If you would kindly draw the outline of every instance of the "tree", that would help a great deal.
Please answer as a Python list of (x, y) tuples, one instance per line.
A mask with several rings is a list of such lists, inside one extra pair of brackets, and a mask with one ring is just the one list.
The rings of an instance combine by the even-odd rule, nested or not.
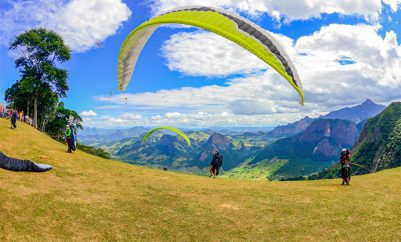
[[(29, 81), (19, 80), (6, 90), (5, 95), (5, 100), (10, 103), (12, 107), (20, 111), (24, 111), (24, 114), (31, 116), (30, 111), (33, 107), (33, 96), (31, 92), (30, 93)], [(37, 101), (39, 107), (43, 107), (38, 110), (39, 122), (45, 123), (54, 112), (57, 106), (58, 97), (49, 87), (40, 89), (40, 94)], [(42, 131), (44, 131), (44, 125), (42, 125)]]
[[(42, 28), (30, 30), (16, 37), (10, 46), (10, 50), (16, 51), (19, 56), (15, 62), (16, 66), (23, 75), (17, 86), (23, 94), (27, 94), (31, 97), (33, 104), (34, 114), (33, 118), (35, 127), (38, 128), (38, 113), (43, 123), (42, 131), (44, 128), (44, 123), (48, 120), (45, 115), (49, 116), (58, 99), (65, 97), (68, 90), (67, 78), (69, 73), (65, 70), (57, 67), (57, 63), (63, 63), (69, 60), (71, 56), (71, 52), (64, 42), (61, 36), (54, 32)], [(30, 103), (29, 98), (25, 100), (28, 103), (26, 107), (29, 107)], [(17, 96), (20, 97), (19, 92)], [(38, 112), (38, 106), (40, 110)]]
[(65, 130), (67, 124), (71, 126), (71, 128), (75, 133), (79, 129), (83, 129), (82, 123), (82, 119), (78, 114), (78, 113), (72, 110), (64, 108), (64, 102), (60, 102), (57, 108), (54, 116), (47, 125), (47, 133), (51, 135), (54, 138), (61, 140)]

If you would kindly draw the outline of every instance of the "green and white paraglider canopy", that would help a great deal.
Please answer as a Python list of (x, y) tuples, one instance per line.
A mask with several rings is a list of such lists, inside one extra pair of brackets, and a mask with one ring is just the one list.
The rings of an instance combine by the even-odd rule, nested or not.
[(189, 138), (185, 133), (178, 129), (173, 127), (167, 126), (160, 126), (162, 127), (158, 127), (151, 130), (145, 135), (142, 141), (145, 142), (151, 134), (152, 134), (157, 131), (162, 130), (168, 130), (173, 132), (177, 134), (183, 138), (187, 143), (190, 147), (191, 146), (191, 142)]
[(213, 32), (241, 46), (258, 57), (270, 66), (286, 79), (296, 90), (299, 93), (301, 106), (304, 102), (304, 95), (302, 89), (302, 85), (295, 67), (293, 63), (276, 39), (270, 33), (259, 26), (244, 18), (236, 14), (213, 8), (207, 7), (191, 7), (187, 8), (176, 9), (157, 16), (143, 23), (130, 33), (121, 47), (119, 55), (118, 72), (119, 90), (125, 90), (130, 81), (138, 59), (141, 52), (146, 43), (156, 29), (163, 24), (181, 24), (193, 26)]

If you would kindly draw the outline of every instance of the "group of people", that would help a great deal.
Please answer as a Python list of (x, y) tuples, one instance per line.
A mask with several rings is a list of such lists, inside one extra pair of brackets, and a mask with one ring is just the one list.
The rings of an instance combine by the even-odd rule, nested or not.
[(16, 129), (18, 120), (21, 122), (28, 124), (32, 126), (33, 124), (32, 120), (28, 115), (24, 115), (24, 111), (19, 111), (8, 107), (3, 104), (0, 103), (0, 117), (3, 118), (10, 119), (11, 124), (10, 127), (12, 129)]

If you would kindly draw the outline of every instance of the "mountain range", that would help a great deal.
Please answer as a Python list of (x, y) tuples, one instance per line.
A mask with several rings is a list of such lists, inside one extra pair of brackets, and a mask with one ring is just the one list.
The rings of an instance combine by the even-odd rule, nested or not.
[(326, 115), (320, 117), (320, 118), (325, 119), (343, 119), (352, 121), (356, 124), (358, 124), (363, 121), (376, 115), (383, 111), (386, 107), (386, 106), (374, 103), (372, 100), (368, 99), (366, 101), (359, 105), (352, 107), (348, 107), (335, 111), (332, 112)]
[[(279, 126), (268, 132), (240, 132), (236, 130), (222, 129), (218, 132), (208, 129), (201, 131), (186, 131), (193, 145), (188, 147), (185, 142), (179, 138), (168, 133), (157, 133), (144, 143), (140, 139), (147, 129), (143, 127), (139, 127), (127, 130), (113, 132), (102, 135), (81, 135), (81, 140), (88, 144), (103, 148), (117, 158), (129, 163), (155, 167), (167, 167), (175, 170), (179, 170), (201, 174), (207, 172), (213, 150), (218, 149), (224, 157), (223, 168), (226, 176), (242, 178), (247, 177), (254, 179), (283, 179), (306, 176), (319, 172), (331, 166), (338, 159), (339, 153), (343, 147), (351, 148), (355, 142), (367, 119), (374, 116), (382, 110), (384, 106), (376, 104), (369, 100), (359, 105), (335, 111), (315, 119), (307, 117), (291, 124)], [(354, 121), (359, 121), (357, 125)]]

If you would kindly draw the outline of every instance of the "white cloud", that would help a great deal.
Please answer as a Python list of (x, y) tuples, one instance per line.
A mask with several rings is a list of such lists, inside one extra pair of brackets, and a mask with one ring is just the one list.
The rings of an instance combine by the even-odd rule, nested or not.
[[(285, 80), (275, 72), (271, 70), (228, 80), (225, 86), (206, 86), (198, 88), (183, 88), (171, 90), (164, 90), (153, 93), (123, 94), (110, 97), (97, 97), (98, 100), (120, 105), (124, 104), (134, 108), (141, 108), (148, 123), (152, 124), (175, 123), (184, 125), (203, 124), (213, 126), (215, 122), (242, 125), (266, 125), (286, 123), (307, 115), (314, 116), (348, 105), (354, 105), (362, 102), (366, 97), (378, 102), (387, 103), (401, 98), (400, 90), (401, 86), (401, 47), (397, 42), (397, 34), (391, 31), (387, 32), (383, 38), (378, 33), (381, 26), (361, 25), (345, 25), (333, 24), (323, 27), (312, 35), (304, 36), (295, 41), (281, 35), (276, 35), (295, 63), (304, 86), (306, 102), (305, 107), (299, 106), (297, 94)], [(205, 52), (213, 56), (216, 50), (214, 46), (202, 45), (202, 48), (187, 49), (186, 54), (178, 49), (183, 60), (204, 56)], [(202, 63), (195, 62), (190, 65), (199, 72), (195, 74), (208, 76), (221, 75), (220, 69), (215, 73), (203, 68)], [(182, 43), (189, 46), (195, 43), (202, 43), (197, 38), (201, 39), (208, 38), (207, 33), (197, 32), (192, 34), (192, 38), (182, 38), (189, 43)], [(168, 63), (188, 75), (193, 75), (186, 63), (182, 62)], [(218, 39), (215, 44), (222, 47), (227, 52), (232, 52), (231, 48), (241, 48), (234, 45), (225, 45), (230, 42), (224, 39)], [(222, 64), (220, 59), (210, 59), (207, 65), (223, 68), (226, 63)], [(250, 58), (248, 53), (243, 52), (244, 57), (238, 54), (235, 59), (243, 59)], [(341, 65), (338, 60), (352, 60), (350, 65)], [(233, 65), (239, 65), (236, 60), (223, 59)], [(181, 45), (174, 42), (169, 48), (174, 52), (174, 48)], [(250, 62), (249, 66), (259, 66), (258, 61)], [(224, 118), (218, 118), (220, 114), (225, 112), (228, 116)], [(175, 58), (168, 58), (166, 62), (174, 62)]]
[[(199, 128), (204, 127), (232, 127), (241, 126), (245, 124), (256, 127), (258, 126), (265, 127), (269, 124), (283, 123), (283, 119), (278, 114), (272, 115), (256, 115), (250, 116), (233, 114), (228, 112), (213, 113), (199, 112), (192, 112), (173, 117), (169, 116), (167, 112), (161, 115), (147, 116), (140, 119), (133, 120), (124, 118), (120, 115), (116, 117), (104, 116), (93, 118), (84, 118), (84, 127), (117, 128), (139, 126), (152, 126), (169, 125), (179, 127)], [(291, 114), (286, 118), (297, 119), (303, 117), (296, 114)]]
[(82, 52), (95, 47), (109, 37), (114, 35), (123, 22), (127, 20), (131, 14), (130, 8), (120, 0), (72, 0), (68, 1), (64, 0), (60, 1), (48, 0), (26, 1), (14, 1), (8, 0), (4, 5), (8, 7), (0, 11), (0, 44), (8, 45), (16, 35), (31, 28), (44, 27), (53, 30), (61, 35), (64, 39), (67, 45), (74, 51)]
[(401, 0), (383, 0), (383, 2), (391, 7), (392, 11), (395, 11), (393, 12), (397, 11), (401, 4)]
[(144, 117), (142, 115), (135, 113), (123, 113), (121, 116), (122, 119), (127, 120), (140, 120)]
[(97, 113), (92, 110), (88, 110), (90, 111), (84, 111), (79, 114), (83, 117), (96, 117), (97, 115)]
[[(169, 40), (165, 41), (162, 50), (163, 56), (168, 60), (167, 64), (170, 70), (178, 71), (189, 75), (198, 76), (225, 76), (238, 73), (251, 73), (262, 69), (266, 69), (264, 62), (244, 49), (239, 47), (235, 43), (228, 41), (224, 41), (223, 37), (218, 35), (200, 31), (193, 33), (180, 33), (172, 35)], [(198, 53), (204, 53), (201, 55)]]
[[(167, 61), (167, 65), (170, 70), (178, 71), (187, 75), (196, 76), (206, 76), (211, 77), (228, 76), (234, 74), (249, 74), (268, 69), (267, 65), (260, 59), (248, 51), (234, 43), (220, 36), (210, 32), (199, 31), (187, 33), (186, 32), (174, 34), (168, 40), (164, 42), (162, 49), (163, 56)], [(293, 41), (289, 38), (279, 34), (271, 34), (286, 47), (291, 47), (286, 49), (292, 51)]]
[(176, 8), (180, 7), (201, 5), (202, 6), (218, 7), (236, 11), (243, 12), (252, 16), (260, 16), (266, 13), (280, 21), (283, 17), (287, 21), (300, 20), (304, 20), (312, 18), (318, 18), (323, 14), (331, 14), (336, 13), (344, 15), (354, 15), (361, 16), (369, 20), (376, 21), (383, 7), (383, 3), (390, 6), (393, 11), (396, 11), (401, 1), (399, 0), (384, 0), (383, 2), (380, 0), (352, 0), (354, 1), (344, 0), (329, 1), (327, 0), (288, 0), (284, 1), (268, 0), (153, 0), (151, 6), (154, 14), (156, 14)]

